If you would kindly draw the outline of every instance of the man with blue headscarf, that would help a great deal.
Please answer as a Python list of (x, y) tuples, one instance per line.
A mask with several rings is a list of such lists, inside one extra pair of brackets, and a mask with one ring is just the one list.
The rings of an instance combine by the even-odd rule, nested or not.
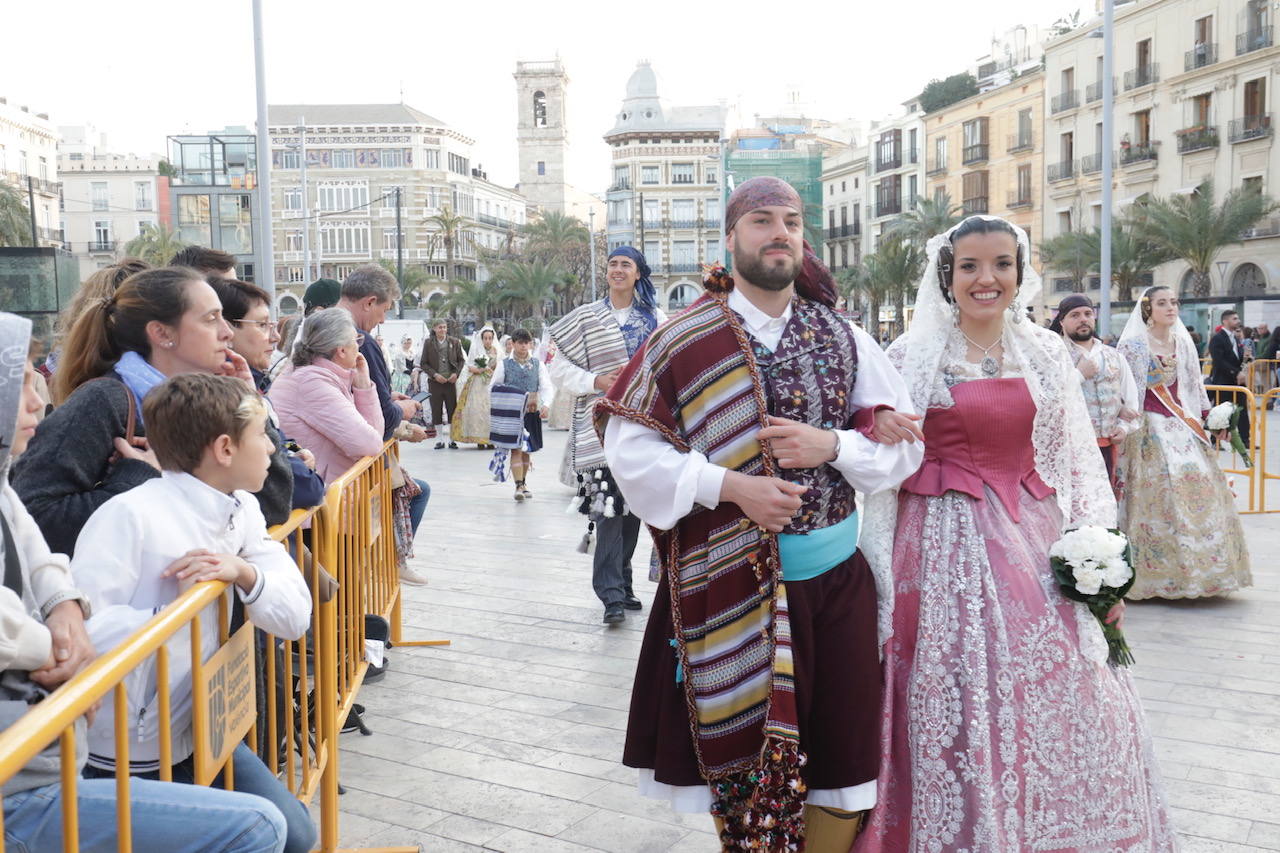
[(642, 610), (642, 602), (633, 594), (631, 560), (638, 541), (640, 519), (626, 510), (622, 497), (607, 468), (601, 443), (594, 427), (592, 413), (595, 400), (609, 388), (620, 371), (666, 317), (656, 305), (654, 287), (649, 278), (651, 272), (643, 253), (629, 246), (616, 247), (608, 257), (606, 278), (610, 292), (602, 299), (576, 308), (549, 329), (557, 351), (549, 369), (558, 392), (575, 396), (567, 463), (576, 475), (578, 490), (576, 506), (591, 519), (584, 543), (588, 545), (593, 528), (597, 538), (593, 569), (593, 586), (604, 607), (603, 623), (617, 624), (625, 620), (625, 610)]

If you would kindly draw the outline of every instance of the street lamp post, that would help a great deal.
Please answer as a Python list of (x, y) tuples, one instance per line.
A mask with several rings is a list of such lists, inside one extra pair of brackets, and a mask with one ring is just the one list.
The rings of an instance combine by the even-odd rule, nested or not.
[(1102, 81), (1102, 200), (1099, 319), (1098, 327), (1099, 333), (1104, 340), (1110, 335), (1111, 318), (1112, 238), (1112, 190), (1113, 168), (1112, 154), (1113, 124), (1113, 60), (1114, 0), (1103, 0), (1104, 11), (1103, 34), (1104, 43)]
[(590, 262), (592, 303), (597, 299), (597, 278), (594, 225), (594, 209), (590, 207), (588, 211), (589, 225), (589, 246)]
[(271, 161), (268, 131), (268, 107), (266, 95), (262, 0), (252, 0), (252, 11), (257, 111), (256, 146), (256, 169), (259, 219), (258, 223), (257, 266), (255, 273), (255, 282), (270, 294), (274, 307), (275, 287), (270, 169)]

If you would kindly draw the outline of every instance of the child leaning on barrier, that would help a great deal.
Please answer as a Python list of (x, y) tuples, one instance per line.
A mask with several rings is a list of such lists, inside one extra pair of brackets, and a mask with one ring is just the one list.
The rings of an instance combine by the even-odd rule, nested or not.
[[(116, 646), (194, 583), (213, 580), (228, 581), (251, 623), (280, 638), (299, 639), (310, 626), (311, 598), (299, 570), (282, 545), (271, 538), (253, 493), (261, 489), (268, 470), (273, 446), (265, 430), (267, 413), (259, 396), (238, 379), (186, 373), (164, 381), (146, 396), (142, 407), (150, 444), (162, 468), (161, 475), (107, 501), (90, 517), (79, 537), (71, 571), (95, 610), (87, 626), (93, 642), (102, 650)], [(131, 775), (158, 779), (160, 726), (154, 657), (127, 678)], [(307, 851), (315, 844), (316, 830), (305, 808), (243, 743), (233, 751), (234, 790), (267, 798), (283, 813), (289, 830), (285, 851)], [(190, 645), (186, 630), (170, 639), (170, 720), (174, 781), (193, 781), (192, 697)], [(84, 775), (93, 778), (115, 773), (114, 722), (110, 708), (104, 708), (89, 734), (90, 756)], [(217, 608), (212, 603), (201, 616), (202, 647), (205, 660), (219, 647)]]
[[(72, 582), (66, 556), (52, 552), (5, 475), (9, 460), (24, 451), (44, 404), (35, 387), (36, 371), (26, 362), (31, 325), (27, 319), (0, 312), (0, 478), (0, 539), (3, 543), (3, 586), (0, 592), (0, 728), (6, 728), (31, 709), (38, 713), (44, 697), (91, 663), (97, 654), (84, 627), (85, 597)], [(238, 853), (265, 853), (284, 849), (286, 824), (278, 808), (263, 798), (241, 793), (137, 779), (130, 787), (133, 849), (142, 853), (234, 851)], [(63, 793), (60, 783), (60, 745), (57, 739), (2, 784), (6, 849), (61, 850)], [(78, 850), (84, 853), (106, 853), (120, 849), (115, 817), (117, 802), (114, 779), (82, 780), (77, 786)], [(84, 719), (75, 722), (77, 746), (85, 745)], [(76, 756), (76, 770), (84, 763), (83, 751)]]

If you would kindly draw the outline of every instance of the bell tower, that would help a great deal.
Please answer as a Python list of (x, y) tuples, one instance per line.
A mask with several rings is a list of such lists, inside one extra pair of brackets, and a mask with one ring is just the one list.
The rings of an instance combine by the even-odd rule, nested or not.
[(566, 165), (569, 145), (567, 129), (566, 102), (569, 79), (558, 57), (551, 61), (518, 62), (515, 73), (517, 104), (517, 136), (519, 155), (519, 190), (528, 200), (544, 210), (566, 212), (567, 192)]

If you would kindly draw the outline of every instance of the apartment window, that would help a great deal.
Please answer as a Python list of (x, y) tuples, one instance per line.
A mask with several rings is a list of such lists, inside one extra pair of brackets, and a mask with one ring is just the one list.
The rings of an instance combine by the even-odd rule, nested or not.
[(537, 174), (540, 176), (545, 176), (546, 172), (546, 166), (545, 161), (537, 161)]
[(691, 226), (696, 221), (696, 202), (692, 199), (679, 199), (671, 201), (671, 217), (674, 223), (678, 228), (680, 224), (686, 224)]
[(647, 261), (651, 267), (659, 267), (662, 263), (661, 243), (658, 241), (649, 241), (647, 240), (643, 242), (643, 253)]
[(359, 222), (321, 222), (321, 251), (326, 255), (369, 255), (369, 228), (367, 223)]
[(918, 159), (918, 129), (910, 129), (908, 136), (908, 145), (905, 159), (909, 163), (916, 163)]
[(660, 211), (660, 201), (655, 199), (646, 199), (643, 206), (643, 217), (646, 228), (655, 228), (660, 227), (661, 212)]
[(676, 163), (671, 166), (672, 176), (672, 183), (679, 184), (690, 184), (694, 183), (694, 164), (690, 163)]
[(279, 167), (282, 169), (292, 170), (300, 168), (301, 162), (300, 151), (296, 148), (287, 148), (277, 152), (279, 155)]
[(835, 209), (833, 208), (828, 210), (828, 228), (834, 230), (836, 226), (835, 219)]
[(135, 191), (135, 210), (144, 211), (149, 211), (154, 209), (153, 193), (153, 184), (149, 181), (137, 181), (134, 183)]
[(1069, 163), (1074, 159), (1074, 132), (1062, 133), (1060, 139), (1060, 162)]
[(709, 262), (715, 262), (723, 260), (721, 253), (719, 238), (706, 240), (706, 257)]
[(967, 173), (963, 177), (963, 201), (965, 213), (970, 214), (985, 213), (989, 210), (988, 189), (988, 171), (983, 171)]
[(656, 165), (646, 165), (641, 167), (642, 179), (642, 184), (658, 184), (660, 181), (660, 167)]
[(1062, 70), (1061, 75), (1061, 93), (1066, 94), (1075, 90), (1075, 74), (1073, 66)]
[(675, 241), (672, 245), (672, 263), (677, 267), (677, 271), (689, 272), (695, 270), (698, 264), (695, 241)]
[(933, 198), (935, 205), (942, 205), (945, 197), (947, 196), (947, 190), (945, 186), (939, 185), (934, 187)]
[(38, 170), (39, 168), (38, 176), (41, 180), (48, 181), (49, 179), (48, 162), (46, 157), (42, 156), (39, 157)]
[(304, 281), (304, 277), (303, 268), (298, 266), (290, 266), (288, 269), (288, 275), (287, 277), (288, 283), (300, 283)]
[(918, 194), (918, 176), (912, 173), (908, 178), (908, 186), (905, 204), (907, 210), (915, 210)]
[(423, 169), (439, 170), (440, 166), (439, 150), (428, 148), (423, 151)]
[(394, 149), (384, 149), (380, 151), (380, 163), (382, 168), (402, 168), (406, 167), (408, 158), (408, 151), (405, 149)]
[(288, 210), (303, 210), (302, 191), (300, 187), (290, 187), (283, 190), (283, 209)]
[(1019, 147), (1026, 147), (1031, 145), (1033, 133), (1033, 112), (1032, 108), (1026, 108), (1019, 111), (1018, 116), (1018, 143)]
[(138, 236), (141, 236), (146, 233), (148, 228), (154, 228), (156, 223), (152, 220), (146, 219), (139, 219), (137, 222)]
[(331, 167), (335, 169), (354, 169), (356, 166), (355, 149), (333, 149), (331, 153)]
[(109, 209), (109, 195), (108, 184), (105, 182), (91, 182), (91, 192), (92, 210), (97, 211), (105, 211)]
[(1190, 120), (1192, 127), (1206, 127), (1212, 124), (1212, 93), (1207, 92), (1195, 96), (1191, 99), (1190, 106), (1191, 113)]
[(1058, 233), (1070, 233), (1072, 230), (1072, 217), (1070, 211), (1062, 211), (1058, 213)]
[(382, 249), (390, 251), (396, 251), (399, 247), (399, 232), (393, 229), (382, 231), (383, 241)]
[(1032, 198), (1032, 179), (1031, 164), (1018, 166), (1017, 177), (1017, 191), (1016, 200), (1021, 203), (1030, 203)]
[(1263, 180), (1261, 176), (1253, 176), (1242, 179), (1242, 190), (1249, 192), (1253, 192), (1261, 194), (1263, 190)]
[(1212, 16), (1204, 16), (1193, 21), (1193, 44), (1196, 49), (1205, 48), (1212, 42)]
[(947, 168), (947, 138), (944, 136), (935, 139), (934, 163), (932, 165), (932, 170), (943, 170)]
[(631, 200), (616, 200), (608, 202), (608, 220), (609, 224), (630, 224), (632, 216), (631, 217)]
[(844, 193), (847, 191), (846, 183), (847, 182), (842, 180), (841, 183), (841, 192)]
[(179, 236), (184, 243), (206, 246), (211, 245), (211, 215), (210, 196), (206, 194), (182, 194), (177, 197), (177, 220)]
[(219, 226), (222, 250), (234, 254), (253, 254), (253, 245), (251, 199), (248, 194), (224, 194), (219, 196)]
[(285, 251), (302, 251), (302, 232), (298, 230), (285, 231)]
[(18, 166), (20, 170), (20, 174), (23, 178), (30, 174), (29, 162), (27, 152), (21, 149), (18, 153)]
[(1144, 110), (1134, 113), (1134, 143), (1140, 147), (1148, 147), (1151, 143), (1151, 114), (1150, 110)]
[(984, 117), (965, 122), (962, 127), (964, 148), (963, 155), (964, 164), (978, 162), (988, 159), (988, 119)]
[(1266, 114), (1265, 98), (1266, 78), (1258, 78), (1246, 82), (1244, 86), (1243, 107), (1245, 117), (1256, 119)]
[(847, 268), (849, 264), (848, 253), (848, 242), (842, 241), (840, 245), (841, 265), (842, 268)]
[(382, 197), (381, 205), (384, 207), (394, 209), (397, 200), (396, 195), (399, 191), (399, 200), (402, 207), (408, 206), (410, 198), (404, 186), (396, 185), (384, 185), (381, 189), (380, 194)]
[[(848, 225), (848, 205), (841, 205), (840, 210), (840, 223), (842, 227)], [(832, 224), (834, 228), (834, 222)]]
[(317, 187), (320, 209), (329, 212), (353, 210), (367, 205), (369, 201), (367, 185), (346, 183), (334, 184), (322, 184)]
[(111, 223), (107, 220), (98, 220), (94, 222), (94, 238), (97, 250), (106, 250), (111, 239)]
[(469, 159), (454, 153), (448, 153), (448, 166), (450, 171), (464, 175), (470, 175)]
[(717, 166), (709, 165), (704, 168), (704, 173), (706, 176), (706, 183), (711, 184), (716, 184), (718, 181), (718, 173)]
[(717, 198), (707, 199), (704, 205), (705, 217), (709, 224), (709, 227), (718, 227), (721, 220), (721, 201)]

